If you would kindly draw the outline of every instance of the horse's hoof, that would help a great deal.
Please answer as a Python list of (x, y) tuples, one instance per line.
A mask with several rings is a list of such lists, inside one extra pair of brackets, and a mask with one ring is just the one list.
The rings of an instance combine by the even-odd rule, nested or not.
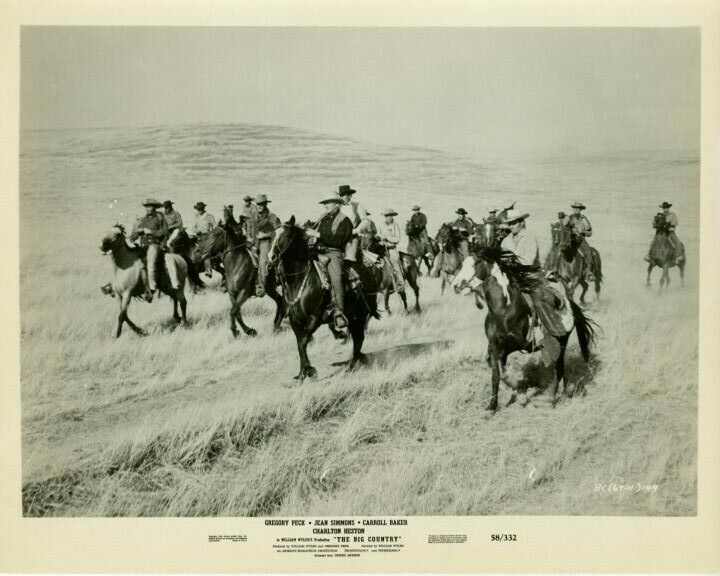
[(492, 411), (493, 412), (497, 411), (498, 403), (497, 399), (494, 399), (487, 405), (485, 409), (488, 411)]
[(137, 334), (141, 337), (147, 337), (149, 333), (144, 330), (139, 330)]
[(305, 369), (305, 376), (309, 378), (313, 378), (317, 376), (317, 371), (314, 367), (310, 366)]
[(251, 337), (255, 337), (257, 336), (257, 332), (255, 329), (251, 328), (250, 328), (246, 331), (246, 335)]

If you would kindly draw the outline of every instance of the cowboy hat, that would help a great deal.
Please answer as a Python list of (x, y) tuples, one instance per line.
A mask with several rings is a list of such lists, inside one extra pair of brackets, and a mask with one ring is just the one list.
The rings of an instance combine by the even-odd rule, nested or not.
[(163, 202), (163, 206), (167, 208), (168, 207), (170, 207), (174, 205), (174, 202), (170, 200), (167, 200)]
[(383, 216), (395, 216), (399, 214), (392, 209), (387, 209), (383, 212)]
[(356, 190), (352, 189), (349, 185), (340, 185), (338, 191), (338, 195), (341, 196), (346, 195), (350, 195), (356, 193)]
[(334, 203), (341, 204), (343, 203), (343, 200), (337, 195), (335, 195), (320, 201), (319, 203), (322, 204)]
[(194, 209), (200, 209), (204, 210), (206, 207), (207, 206), (204, 202), (200, 201), (194, 205)]
[(266, 195), (264, 194), (259, 194), (255, 199), (255, 203), (258, 204), (266, 204), (272, 202), (271, 200), (268, 200)]
[(419, 211), (421, 209), (419, 205), (415, 204), (416, 205), (413, 205), (411, 209), (414, 211)]
[(456, 214), (467, 215), (467, 211), (463, 208), (461, 207), (456, 210)]
[(512, 209), (507, 212), (506, 224), (511, 224), (517, 221), (523, 220), (529, 217), (529, 213), (523, 213), (518, 210)]
[(664, 209), (666, 208), (670, 208), (672, 205), (672, 204), (665, 201), (659, 206)]
[(517, 201), (513, 200), (508, 199), (510, 200), (506, 200), (503, 206), (504, 206), (503, 210), (508, 210), (513, 209)]
[(566, 215), (567, 214), (563, 211), (559, 211), (558, 213), (558, 217), (560, 218), (564, 218)]
[(586, 209), (586, 206), (580, 202), (573, 202), (571, 205), (572, 208), (581, 209)]
[(252, 201), (253, 199), (253, 197), (249, 195), (245, 195), (243, 199), (245, 202)]
[(162, 203), (153, 198), (148, 198), (142, 205), (147, 207), (150, 206), (155, 207), (157, 208), (162, 206)]
[(493, 206), (488, 209), (488, 213), (495, 213), (499, 211), (498, 207)]

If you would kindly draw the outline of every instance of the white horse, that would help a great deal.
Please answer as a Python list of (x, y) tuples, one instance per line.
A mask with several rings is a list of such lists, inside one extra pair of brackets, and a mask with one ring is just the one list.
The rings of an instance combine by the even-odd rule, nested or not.
[[(118, 224), (112, 227), (102, 241), (100, 248), (103, 253), (111, 253), (113, 265), (113, 272), (112, 289), (118, 297), (120, 305), (120, 311), (116, 336), (120, 336), (125, 321), (134, 332), (140, 335), (145, 335), (144, 331), (137, 326), (129, 319), (127, 312), (131, 297), (141, 297), (144, 292), (145, 275), (142, 262), (137, 252), (129, 247), (126, 240), (124, 227)], [(158, 265), (158, 286), (161, 291), (171, 297), (173, 304), (173, 318), (179, 322), (187, 323), (186, 312), (187, 303), (184, 292), (187, 274), (187, 266), (181, 255), (166, 253), (164, 257), (164, 266)], [(182, 317), (178, 314), (178, 301), (180, 305)]]

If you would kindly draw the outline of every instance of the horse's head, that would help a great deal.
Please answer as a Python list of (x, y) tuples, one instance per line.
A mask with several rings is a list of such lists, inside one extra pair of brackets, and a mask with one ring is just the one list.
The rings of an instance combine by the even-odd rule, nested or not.
[(379, 238), (377, 236), (373, 236), (369, 241), (367, 247), (367, 251), (381, 257), (385, 256), (387, 251), (385, 246), (381, 243)]
[(125, 237), (125, 228), (120, 224), (114, 225), (102, 239), (100, 247), (101, 252), (105, 254), (112, 250), (120, 241), (124, 241)]
[(233, 205), (223, 205), (223, 220), (226, 224), (230, 224), (235, 225), (236, 223), (233, 212)]
[(405, 232), (408, 237), (416, 237), (418, 233), (415, 226), (413, 225), (412, 221), (408, 220), (406, 223), (405, 228)]
[(271, 247), (269, 253), (269, 259), (273, 262), (286, 258), (297, 258), (301, 256), (307, 256), (308, 249), (307, 242), (307, 237), (304, 229), (296, 224), (295, 216), (293, 215), (279, 230)]
[(573, 234), (571, 229), (566, 226), (561, 226), (557, 232), (558, 241), (558, 245), (562, 248), (568, 247), (571, 243)]
[(474, 289), (483, 282), (477, 277), (477, 272), (476, 268), (477, 262), (477, 258), (473, 252), (473, 254), (464, 259), (460, 270), (453, 279), (451, 286), (457, 295), (463, 290), (468, 287)]
[(206, 234), (198, 235), (192, 254), (192, 260), (196, 265), (206, 259), (221, 253), (225, 250), (227, 242), (226, 237), (226, 233), (223, 227), (219, 225)]

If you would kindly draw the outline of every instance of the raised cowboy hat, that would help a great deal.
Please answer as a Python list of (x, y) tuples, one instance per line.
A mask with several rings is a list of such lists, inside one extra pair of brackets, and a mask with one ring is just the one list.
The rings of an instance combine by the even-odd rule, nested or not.
[(194, 209), (203, 210), (205, 209), (207, 205), (204, 202), (200, 201), (194, 205)]
[(156, 207), (157, 208), (162, 206), (162, 203), (161, 203), (157, 200), (153, 198), (148, 198), (142, 205), (147, 207), (148, 206)]
[(253, 199), (253, 197), (249, 195), (245, 195), (243, 199), (245, 202), (252, 201)]
[(266, 204), (272, 202), (271, 200), (268, 200), (266, 195), (264, 194), (259, 194), (255, 199), (255, 203), (259, 205), (260, 204)]
[(413, 205), (411, 209), (414, 211), (418, 211), (422, 208), (418, 205), (416, 204), (414, 205)]
[(392, 209), (387, 209), (383, 212), (383, 216), (394, 216), (398, 215), (398, 213)]
[(456, 214), (467, 215), (467, 211), (463, 208), (461, 207), (456, 210)]
[(505, 210), (508, 210), (513, 209), (517, 201), (509, 199), (507, 200), (506, 200), (503, 206), (504, 211)]
[(173, 206), (174, 204), (171, 200), (167, 200), (163, 202), (163, 206), (167, 208)]
[(522, 213), (521, 211), (514, 209), (508, 210), (507, 216), (506, 223), (511, 224), (515, 222), (523, 220), (529, 217), (529, 213)]
[(356, 193), (356, 190), (352, 189), (349, 185), (340, 185), (338, 191), (338, 195), (341, 196), (346, 195), (350, 195)]
[(664, 209), (672, 207), (672, 204), (665, 201), (659, 206)]
[(581, 210), (586, 209), (586, 206), (580, 202), (573, 202), (571, 205), (572, 208), (581, 209)]
[(323, 204), (334, 203), (339, 204), (343, 204), (343, 200), (338, 195), (334, 195), (334, 196), (326, 198), (318, 203)]

